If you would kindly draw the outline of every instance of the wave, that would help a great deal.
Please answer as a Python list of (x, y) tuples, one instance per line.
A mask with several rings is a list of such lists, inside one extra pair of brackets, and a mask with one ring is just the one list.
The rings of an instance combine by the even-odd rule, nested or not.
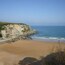
[(41, 40), (45, 41), (43, 40), (48, 41), (61, 41), (65, 42), (65, 38), (61, 38), (55, 37), (37, 37), (35, 36), (31, 38), (34, 40)]

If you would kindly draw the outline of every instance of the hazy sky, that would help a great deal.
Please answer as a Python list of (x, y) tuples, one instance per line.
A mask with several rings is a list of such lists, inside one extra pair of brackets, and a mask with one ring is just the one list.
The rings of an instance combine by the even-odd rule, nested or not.
[(62, 25), (63, 26), (64, 25), (65, 27), (65, 0), (0, 0), (0, 21), (4, 21), (15, 22), (23, 23), (21, 22), (26, 23), (32, 25), (45, 25), (43, 26), (48, 25)]

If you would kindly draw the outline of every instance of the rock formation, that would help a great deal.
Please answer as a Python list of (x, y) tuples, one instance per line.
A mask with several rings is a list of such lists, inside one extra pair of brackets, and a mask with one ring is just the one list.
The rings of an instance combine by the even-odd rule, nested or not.
[(36, 32), (36, 30), (30, 29), (32, 28), (28, 25), (26, 24), (22, 24), (12, 23), (8, 23), (10, 24), (5, 24), (0, 27), (1, 28), (0, 33), (2, 35), (2, 39), (11, 38), (11, 39), (18, 38), (23, 39), (24, 38), (25, 39)]

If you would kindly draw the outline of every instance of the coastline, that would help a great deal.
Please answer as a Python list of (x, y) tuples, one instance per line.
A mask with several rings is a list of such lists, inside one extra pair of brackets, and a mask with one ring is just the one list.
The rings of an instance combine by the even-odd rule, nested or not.
[[(61, 38), (53, 37), (32, 37), (32, 36), (28, 39), (22, 39), (20, 40), (27, 40), (37, 41), (48, 42), (53, 42), (51, 43), (55, 42), (60, 43), (65, 43), (65, 38)], [(0, 38), (0, 43), (13, 42), (19, 41), (20, 39), (17, 40), (15, 39), (17, 38), (12, 38), (4, 39)]]

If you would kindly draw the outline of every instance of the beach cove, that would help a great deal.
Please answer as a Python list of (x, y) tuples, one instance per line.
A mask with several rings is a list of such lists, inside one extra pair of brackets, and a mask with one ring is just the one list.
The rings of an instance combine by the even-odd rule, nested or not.
[(28, 40), (19, 40), (19, 41), (8, 43), (0, 44), (0, 63), (4, 65), (18, 65), (18, 62), (22, 59), (26, 57), (33, 57), (38, 59), (42, 56), (45, 56), (51, 53), (51, 52), (55, 52), (59, 49), (63, 50), (64, 48), (65, 50), (65, 43), (60, 42), (62, 43), (59, 44), (58, 42), (46, 42), (42, 41)]

